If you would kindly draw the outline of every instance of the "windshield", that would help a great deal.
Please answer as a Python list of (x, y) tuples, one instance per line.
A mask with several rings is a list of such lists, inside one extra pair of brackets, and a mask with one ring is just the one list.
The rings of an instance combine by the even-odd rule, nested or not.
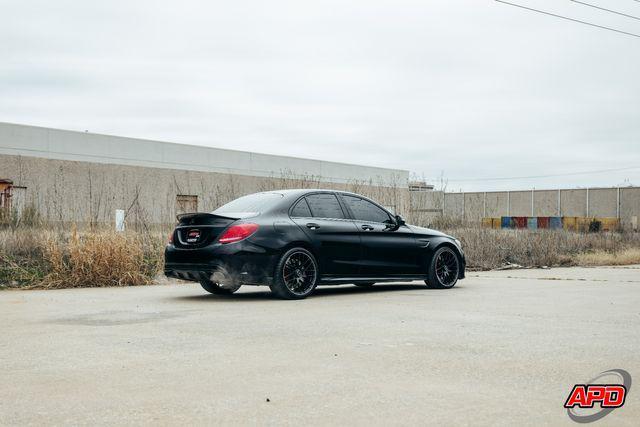
[(235, 214), (244, 214), (243, 216), (250, 214), (259, 214), (275, 205), (277, 203), (284, 197), (283, 194), (275, 193), (257, 193), (241, 197), (226, 204), (213, 211), (214, 214), (224, 215)]

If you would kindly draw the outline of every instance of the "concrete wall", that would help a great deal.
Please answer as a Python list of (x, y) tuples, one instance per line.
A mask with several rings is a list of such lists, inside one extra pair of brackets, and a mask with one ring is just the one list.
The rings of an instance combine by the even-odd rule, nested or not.
[(589, 189), (589, 200), (588, 207), (589, 211), (588, 216), (607, 217), (616, 217), (618, 213), (617, 210), (617, 189)]
[(464, 217), (464, 193), (452, 193), (450, 194), (445, 194), (444, 205), (444, 215), (448, 217)]
[(123, 208), (127, 213), (127, 222), (172, 223), (176, 214), (176, 199), (178, 195), (197, 195), (199, 211), (210, 211), (237, 197), (254, 192), (288, 188), (332, 188), (359, 192), (372, 198), (404, 215), (409, 213), (409, 194), (407, 188), (397, 188), (359, 184), (346, 184), (286, 178), (267, 178), (243, 175), (118, 165), (16, 156), (0, 155), (0, 173), (13, 181), (15, 186), (26, 187), (25, 203), (36, 207), (44, 219), (51, 221), (109, 223), (114, 221), (114, 210)]
[[(22, 206), (33, 204), (45, 219), (69, 222), (113, 222), (114, 209), (126, 209), (129, 221), (164, 223), (173, 221), (176, 211), (176, 196), (181, 195), (198, 196), (198, 210), (212, 210), (229, 200), (253, 192), (281, 188), (319, 187), (349, 190), (369, 196), (415, 223), (428, 224), (434, 217), (443, 216), (476, 222), (483, 217), (518, 216), (532, 216), (532, 191), (456, 193), (428, 192), (408, 192), (408, 171), (269, 155), (61, 130), (0, 123), (0, 178), (12, 179), (15, 185), (24, 187), (15, 192)], [(614, 188), (544, 190), (533, 191), (533, 216), (567, 216), (620, 217), (622, 224), (627, 227), (640, 217), (640, 187)]]
[(640, 187), (636, 187), (632, 188), (624, 188), (620, 189), (620, 217), (622, 222), (625, 227), (630, 227), (635, 216), (635, 223), (639, 225), (640, 217)]
[(545, 217), (552, 216), (558, 216), (558, 191), (550, 190), (546, 190), (544, 191), (534, 191), (533, 193), (534, 201), (533, 205), (534, 207), (533, 216), (541, 216)]
[(510, 203), (509, 216), (531, 216), (531, 191), (515, 191), (510, 193)]
[(186, 145), (19, 125), (0, 123), (0, 178), (12, 179), (16, 188), (14, 193), (22, 206), (33, 205), (46, 221), (113, 223), (115, 209), (125, 209), (129, 222), (166, 223), (174, 221), (177, 208), (176, 201), (178, 195), (197, 196), (199, 211), (210, 211), (239, 196), (259, 191), (287, 188), (333, 188), (358, 192), (378, 200), (382, 204), (405, 216), (409, 214), (408, 171), (381, 168)]
[(486, 217), (496, 217), (501, 216), (500, 213), (505, 211), (509, 209), (508, 207), (509, 197), (507, 192), (487, 192), (486, 195)]
[(587, 216), (587, 211), (586, 207), (587, 199), (587, 190), (577, 189), (575, 190), (561, 190), (560, 207), (561, 216)]
[(479, 221), (483, 217), (484, 207), (484, 193), (465, 193), (464, 196), (465, 204), (464, 219), (471, 221)]
[[(558, 216), (601, 217), (620, 218), (622, 225), (628, 228), (633, 224), (633, 218), (636, 217), (636, 224), (640, 218), (640, 187), (619, 188), (567, 189), (524, 191), (473, 193), (444, 193), (437, 191), (410, 193), (411, 206), (412, 212), (430, 212), (429, 218), (420, 217), (427, 223), (438, 215), (468, 221), (477, 221), (484, 217), (519, 216)], [(444, 203), (444, 213), (441, 207)]]

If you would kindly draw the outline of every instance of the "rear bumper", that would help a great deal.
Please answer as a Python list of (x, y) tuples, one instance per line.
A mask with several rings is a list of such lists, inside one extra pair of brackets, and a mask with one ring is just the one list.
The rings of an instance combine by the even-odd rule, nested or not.
[(207, 264), (183, 263), (165, 263), (164, 272), (166, 276), (183, 280), (198, 281), (210, 279), (215, 272), (222, 272), (223, 268), (219, 265)]
[(276, 254), (267, 252), (265, 249), (247, 242), (239, 242), (225, 245), (217, 244), (197, 249), (188, 249), (178, 248), (173, 245), (168, 245), (165, 249), (165, 261), (164, 274), (169, 277), (192, 281), (210, 280), (227, 284), (241, 284), (270, 285), (275, 267)]

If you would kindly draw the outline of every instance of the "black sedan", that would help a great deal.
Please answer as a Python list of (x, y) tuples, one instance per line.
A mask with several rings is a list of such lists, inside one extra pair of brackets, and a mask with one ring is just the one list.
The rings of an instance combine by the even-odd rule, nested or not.
[(453, 287), (465, 275), (465, 257), (459, 241), (438, 231), (406, 224), (403, 219), (364, 196), (341, 191), (300, 189), (264, 192), (248, 195), (230, 202), (210, 213), (182, 214), (165, 250), (165, 274), (170, 277), (199, 282), (206, 291), (216, 294), (231, 294), (242, 285), (268, 285), (277, 296), (287, 299), (301, 299), (311, 294), (317, 285), (348, 284), (370, 286), (377, 282), (424, 280), (428, 287), (444, 289)]

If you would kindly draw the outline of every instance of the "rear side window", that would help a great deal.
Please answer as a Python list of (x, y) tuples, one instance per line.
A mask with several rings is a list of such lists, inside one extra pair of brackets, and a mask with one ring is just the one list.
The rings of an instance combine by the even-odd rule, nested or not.
[(311, 217), (312, 215), (309, 207), (304, 197), (292, 208), (291, 215), (293, 217)]
[(346, 204), (353, 213), (356, 220), (382, 223), (390, 220), (389, 214), (384, 210), (369, 201), (354, 196), (342, 195), (343, 198)]
[(341, 219), (345, 218), (342, 210), (337, 198), (334, 194), (314, 194), (312, 195), (306, 196), (307, 201), (313, 217), (324, 218), (334, 218)]

